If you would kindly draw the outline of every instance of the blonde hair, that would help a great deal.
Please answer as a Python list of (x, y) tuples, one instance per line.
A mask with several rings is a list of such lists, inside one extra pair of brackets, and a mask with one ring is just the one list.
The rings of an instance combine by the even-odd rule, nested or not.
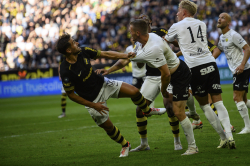
[(182, 0), (179, 5), (179, 7), (185, 9), (186, 10), (193, 16), (196, 14), (197, 10), (197, 5), (195, 3), (188, 0)]

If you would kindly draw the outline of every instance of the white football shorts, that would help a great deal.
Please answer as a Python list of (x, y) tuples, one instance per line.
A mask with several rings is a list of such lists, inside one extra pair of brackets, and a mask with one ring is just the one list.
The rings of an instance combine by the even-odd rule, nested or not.
[[(107, 105), (106, 101), (110, 98), (118, 98), (118, 97), (122, 83), (122, 81), (113, 80), (107, 79), (109, 78), (104, 77), (104, 82), (102, 87), (98, 95), (94, 101), (93, 102), (93, 103), (104, 102), (106, 102), (102, 105), (108, 106)], [(93, 108), (92, 108), (85, 106), (85, 108), (87, 108), (89, 113), (91, 116), (95, 121), (97, 125), (100, 125), (107, 121), (109, 116), (109, 112), (108, 111), (104, 111), (108, 114), (105, 114), (101, 115), (98, 111)]]

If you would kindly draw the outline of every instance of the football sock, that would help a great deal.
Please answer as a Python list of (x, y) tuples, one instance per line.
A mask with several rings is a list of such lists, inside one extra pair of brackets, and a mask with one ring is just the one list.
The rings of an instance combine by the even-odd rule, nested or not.
[(179, 121), (175, 115), (171, 117), (169, 117), (169, 123), (171, 127), (171, 128), (174, 138), (178, 138), (180, 134), (179, 133)]
[(244, 101), (240, 101), (242, 102), (238, 102), (236, 105), (239, 112), (244, 121), (245, 125), (245, 127), (250, 128), (250, 124), (248, 110), (246, 106)]
[(185, 119), (180, 122), (180, 123), (182, 127), (188, 143), (188, 147), (192, 147), (196, 148), (196, 144), (195, 142), (193, 130), (192, 125), (188, 117), (185, 118)]
[(112, 139), (123, 146), (123, 147), (126, 146), (127, 142), (125, 139), (120, 133), (119, 129), (115, 126), (114, 127), (112, 131), (113, 132), (107, 133), (111, 139)]
[(211, 103), (210, 106), (218, 117), (218, 113), (216, 109), (217, 108), (215, 108), (213, 103)]
[(62, 112), (65, 113), (66, 103), (67, 94), (66, 93), (62, 93), (61, 98), (61, 104)]
[(143, 144), (146, 143), (148, 142), (146, 141), (145, 143), (145, 139), (142, 138), (147, 138), (147, 117), (145, 116), (137, 116), (136, 118), (137, 124), (137, 128), (140, 135), (141, 140)]
[(145, 113), (149, 113), (151, 110), (151, 109), (147, 104), (146, 100), (145, 99), (142, 95), (141, 92), (137, 97), (131, 98), (131, 99), (135, 105), (139, 106), (141, 110)]
[(155, 102), (153, 101), (149, 106), (150, 108), (154, 108), (154, 106)]
[(248, 109), (250, 109), (250, 100), (246, 100), (248, 101), (245, 103)]
[(223, 103), (223, 101), (219, 101), (213, 104), (218, 111), (218, 117), (225, 130), (225, 131), (227, 138), (232, 137), (233, 137), (231, 130), (231, 126), (229, 117), (228, 112)]
[(223, 140), (227, 139), (226, 138), (225, 132), (224, 132), (219, 120), (215, 113), (213, 111), (209, 104), (207, 104), (205, 105), (202, 106), (201, 104), (200, 106), (209, 122), (215, 130), (220, 136), (221, 139)]
[(188, 110), (189, 108), (190, 115), (192, 115), (196, 114), (196, 110), (195, 106), (194, 99), (191, 93), (189, 93), (189, 96), (187, 102)]

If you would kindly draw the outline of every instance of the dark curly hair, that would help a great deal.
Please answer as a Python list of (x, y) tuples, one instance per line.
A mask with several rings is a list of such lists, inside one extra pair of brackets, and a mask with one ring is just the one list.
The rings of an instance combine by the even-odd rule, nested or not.
[(59, 52), (65, 55), (67, 54), (66, 49), (67, 51), (68, 46), (69, 48), (71, 44), (70, 45), (69, 41), (71, 37), (68, 33), (64, 33), (66, 34), (61, 35), (58, 40), (57, 43), (56, 47), (58, 51)]

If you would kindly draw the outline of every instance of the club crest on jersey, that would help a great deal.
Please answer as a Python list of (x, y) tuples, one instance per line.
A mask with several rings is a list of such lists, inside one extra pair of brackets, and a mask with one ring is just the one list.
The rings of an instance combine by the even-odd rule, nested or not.
[(228, 41), (227, 37), (225, 41), (228, 42)]

